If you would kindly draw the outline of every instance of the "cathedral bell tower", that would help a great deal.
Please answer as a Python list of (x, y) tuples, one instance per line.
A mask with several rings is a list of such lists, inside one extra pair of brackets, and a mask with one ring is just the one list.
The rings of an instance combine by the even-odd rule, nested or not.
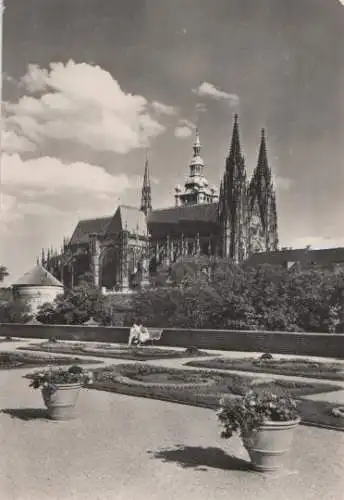
[(238, 119), (238, 115), (235, 115), (231, 144), (229, 153), (226, 160), (226, 167), (220, 189), (220, 195), (218, 211), (218, 216), (220, 227), (220, 252), (223, 257), (228, 258), (237, 263), (242, 261), (246, 258), (247, 236), (247, 187), (245, 161), (241, 151)]
[(209, 183), (204, 174), (205, 163), (201, 155), (201, 143), (198, 129), (197, 128), (193, 145), (193, 156), (189, 164), (189, 173), (184, 186), (184, 190), (178, 185), (175, 189), (175, 202), (176, 206), (213, 203), (218, 201), (218, 195), (215, 187), (210, 187)]
[(271, 170), (268, 163), (265, 133), (264, 129), (262, 129), (257, 165), (254, 171), (248, 190), (248, 197), (249, 201), (248, 206), (248, 239), (249, 255), (259, 252), (274, 251), (278, 249), (278, 240), (277, 219), (276, 200), (275, 191), (273, 186)]

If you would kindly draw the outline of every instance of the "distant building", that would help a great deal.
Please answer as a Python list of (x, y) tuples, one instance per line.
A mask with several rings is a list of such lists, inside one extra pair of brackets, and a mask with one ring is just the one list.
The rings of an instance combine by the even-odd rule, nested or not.
[(37, 265), (23, 275), (12, 287), (13, 299), (22, 303), (26, 303), (30, 309), (31, 314), (35, 315), (37, 312), (39, 307), (45, 303), (49, 303), (53, 302), (57, 295), (63, 293), (64, 288), (62, 283), (59, 281), (49, 272), (40, 265)]
[(240, 143), (238, 118), (235, 114), (231, 144), (226, 160), (224, 173), (219, 192), (216, 187), (210, 186), (205, 175), (205, 163), (201, 155), (201, 144), (198, 129), (193, 143), (193, 155), (189, 165), (189, 172), (183, 188), (179, 185), (175, 189), (175, 206), (163, 209), (153, 209), (148, 160), (145, 165), (140, 208), (120, 205), (114, 214), (109, 217), (79, 221), (69, 242), (65, 240), (61, 254), (51, 251), (42, 256), (42, 264), (68, 287), (75, 286), (83, 273), (91, 271), (95, 285), (107, 290), (123, 291), (149, 285), (156, 274), (160, 272), (169, 273), (173, 264), (190, 257), (203, 258), (223, 257), (237, 263), (244, 261), (257, 252), (274, 251), (278, 250), (278, 232), (276, 200), (267, 154), (265, 133), (262, 129), (257, 164), (251, 180), (247, 180), (245, 162)]
[(267, 264), (278, 267), (283, 267), (287, 269), (313, 269), (315, 268), (326, 269), (334, 271), (344, 270), (344, 248), (339, 247), (326, 249), (312, 249), (308, 247), (303, 249), (285, 249), (275, 252), (266, 252), (254, 254), (247, 260), (247, 264), (251, 265), (255, 267), (260, 265)]

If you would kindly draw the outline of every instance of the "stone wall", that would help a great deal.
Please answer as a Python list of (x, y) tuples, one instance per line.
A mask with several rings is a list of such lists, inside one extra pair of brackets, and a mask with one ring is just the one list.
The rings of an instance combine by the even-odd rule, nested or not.
[[(194, 346), (199, 348), (218, 349), (237, 351), (278, 353), (283, 354), (308, 355), (324, 357), (335, 357), (344, 359), (344, 335), (339, 334), (291, 333), (287, 332), (245, 331), (164, 329), (161, 340), (157, 344), (161, 345), (183, 347)], [(46, 339), (54, 337), (61, 340), (112, 342), (127, 343), (129, 332), (129, 327), (96, 327), (61, 325), (32, 325), (10, 324), (0, 324), (0, 336), (8, 336), (28, 338), (41, 338)]]
[(58, 295), (63, 293), (63, 287), (55, 286), (30, 286), (26, 285), (24, 286), (20, 286), (14, 287), (13, 292), (14, 299), (18, 303), (25, 303), (30, 309), (30, 314), (36, 315), (40, 306), (46, 303), (52, 303)]

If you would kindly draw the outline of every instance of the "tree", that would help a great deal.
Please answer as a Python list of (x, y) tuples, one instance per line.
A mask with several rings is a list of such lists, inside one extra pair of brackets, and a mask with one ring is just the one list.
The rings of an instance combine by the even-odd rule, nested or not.
[(92, 284), (92, 281), (88, 273), (81, 278), (78, 286), (72, 289), (68, 289), (62, 294), (56, 297), (53, 303), (42, 304), (36, 316), (36, 318), (43, 323), (52, 324), (82, 324), (92, 317), (101, 324), (107, 325), (111, 323), (110, 310), (106, 307), (104, 298), (100, 290)]
[(7, 301), (0, 304), (0, 323), (25, 323), (30, 320), (32, 316), (30, 313), (30, 308), (24, 303), (20, 303), (11, 299)]
[(319, 332), (334, 331), (338, 325), (344, 286), (344, 274), (321, 269), (312, 269), (296, 271), (265, 265), (253, 268), (231, 264), (227, 261), (218, 261), (213, 270), (211, 279), (204, 273), (188, 273), (181, 286), (151, 290), (140, 293), (133, 298), (134, 308), (141, 320), (149, 326), (171, 326), (189, 328), (212, 328), (279, 331), (306, 331)]
[(8, 275), (9, 277), (9, 275), (8, 271), (6, 267), (2, 265), (0, 265), (0, 282), (1, 284)]

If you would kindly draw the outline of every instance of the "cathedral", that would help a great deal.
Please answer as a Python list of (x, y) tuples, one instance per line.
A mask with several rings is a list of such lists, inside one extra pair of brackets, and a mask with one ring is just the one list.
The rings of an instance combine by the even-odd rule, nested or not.
[(123, 292), (142, 287), (154, 286), (154, 278), (160, 273), (165, 273), (167, 277), (175, 264), (191, 258), (209, 261), (215, 257), (224, 258), (236, 263), (243, 262), (257, 253), (277, 251), (278, 247), (278, 229), (275, 191), (268, 162), (265, 133), (262, 129), (257, 162), (251, 180), (247, 178), (245, 162), (241, 145), (238, 118), (235, 114), (232, 136), (223, 176), (219, 189), (209, 185), (205, 173), (205, 164), (202, 157), (199, 130), (196, 131), (193, 146), (193, 153), (184, 187), (176, 186), (173, 207), (161, 209), (153, 208), (148, 160), (145, 164), (140, 207), (119, 205), (113, 216), (79, 221), (69, 241), (65, 240), (60, 254), (52, 252), (42, 256), (42, 264), (68, 287), (74, 287), (84, 273), (92, 273), (94, 284), (105, 292)]

